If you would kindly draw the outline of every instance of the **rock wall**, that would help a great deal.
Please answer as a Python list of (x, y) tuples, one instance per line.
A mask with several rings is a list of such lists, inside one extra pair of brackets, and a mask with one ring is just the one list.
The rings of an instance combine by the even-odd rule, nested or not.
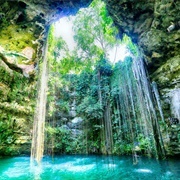
[[(87, 6), (90, 0), (78, 0), (74, 1), (54, 0), (43, 1), (35, 0), (23, 0), (21, 1), (17, 0), (11, 1), (13, 0), (0, 0), (0, 33), (0, 47), (7, 51), (11, 51), (25, 55), (26, 62), (25, 63), (29, 64), (38, 63), (42, 55), (42, 47), (44, 43), (47, 33), (47, 28), (52, 22), (57, 20), (64, 16), (74, 14), (77, 12), (80, 7)], [(23, 60), (19, 60), (19, 64), (24, 64)], [(12, 62), (11, 64), (16, 64)]]
[(18, 72), (14, 72), (4, 63), (0, 61), (1, 64), (0, 69), (0, 155), (14, 155), (27, 152), (30, 149), (31, 131), (32, 126), (34, 109), (35, 105), (36, 91), (36, 83), (30, 79), (28, 79), (24, 76)]
[[(147, 65), (151, 80), (156, 82), (160, 91), (162, 97), (167, 107), (167, 101), (170, 107), (171, 100), (173, 97), (171, 92), (180, 88), (180, 51), (179, 53), (180, 45), (180, 1), (173, 0), (140, 0), (142, 1), (134, 0), (103, 0), (106, 2), (109, 13), (113, 19), (115, 24), (119, 29), (121, 34), (125, 33), (132, 38), (133, 42), (137, 44), (147, 64)], [(168, 112), (167, 116), (177, 116), (172, 112)]]

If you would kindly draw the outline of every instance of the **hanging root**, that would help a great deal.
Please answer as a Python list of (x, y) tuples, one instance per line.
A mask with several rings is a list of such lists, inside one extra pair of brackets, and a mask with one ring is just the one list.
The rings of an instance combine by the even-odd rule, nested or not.
[(136, 152), (136, 150), (133, 154), (133, 165), (139, 164), (138, 163), (138, 157), (139, 157)]

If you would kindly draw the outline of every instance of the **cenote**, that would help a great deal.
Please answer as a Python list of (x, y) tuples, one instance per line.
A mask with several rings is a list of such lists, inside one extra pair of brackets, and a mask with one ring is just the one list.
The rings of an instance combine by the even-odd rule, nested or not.
[(85, 0), (67, 1), (48, 0), (40, 1), (14, 0), (1, 2), (0, 13), (0, 157), (0, 180), (12, 179), (17, 180), (91, 180), (136, 180), (140, 179), (155, 180), (176, 180), (180, 178), (179, 163), (180, 131), (180, 99), (179, 30), (180, 24), (178, 16), (180, 4), (176, 1), (160, 1), (144, 0), (140, 1), (124, 0), (120, 1), (114, 0)]
[(161, 180), (177, 180), (180, 176), (179, 168), (180, 162), (176, 160), (163, 161), (159, 161), (143, 157), (138, 157), (138, 164), (133, 165), (132, 161), (132, 157), (128, 156), (120, 156), (122, 157), (114, 156), (80, 155), (61, 155), (63, 156), (48, 157), (44, 157), (40, 166), (31, 167), (29, 163), (30, 157), (17, 157), (1, 159), (0, 170), (1, 180), (15, 179), (13, 180), (32, 180), (30, 179), (47, 180), (51, 179), (58, 180), (80, 180), (84, 179), (91, 180), (95, 180), (99, 179), (103, 180), (107, 180), (111, 179), (116, 180), (122, 180), (120, 179), (130, 180), (145, 179), (152, 180), (156, 179)]

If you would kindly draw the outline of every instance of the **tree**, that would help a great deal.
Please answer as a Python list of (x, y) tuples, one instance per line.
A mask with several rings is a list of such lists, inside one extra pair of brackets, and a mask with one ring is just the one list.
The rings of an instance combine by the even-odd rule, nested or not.
[(116, 36), (118, 32), (116, 28), (113, 26), (113, 22), (111, 18), (109, 17), (108, 17), (105, 5), (102, 1), (98, 0), (95, 0), (90, 6), (89, 8), (85, 8), (79, 11), (74, 21), (74, 24), (73, 29), (75, 33), (74, 38), (77, 43), (77, 46), (80, 51), (81, 56), (90, 61), (95, 62), (100, 59), (103, 56), (107, 58), (108, 54), (108, 50), (117, 42)]

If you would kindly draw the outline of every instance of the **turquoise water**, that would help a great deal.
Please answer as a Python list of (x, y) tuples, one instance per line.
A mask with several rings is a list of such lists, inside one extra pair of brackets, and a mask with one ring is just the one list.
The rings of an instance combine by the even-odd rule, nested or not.
[(123, 157), (90, 156), (84, 156), (58, 156), (53, 158), (51, 157), (44, 157), (41, 166), (30, 166), (30, 157), (17, 157), (0, 159), (0, 180), (63, 180), (176, 180), (180, 179), (180, 163), (178, 160), (158, 161), (153, 159), (149, 159), (144, 157), (140, 157), (138, 164), (134, 165), (133, 166), (132, 157), (128, 157), (122, 156)]

